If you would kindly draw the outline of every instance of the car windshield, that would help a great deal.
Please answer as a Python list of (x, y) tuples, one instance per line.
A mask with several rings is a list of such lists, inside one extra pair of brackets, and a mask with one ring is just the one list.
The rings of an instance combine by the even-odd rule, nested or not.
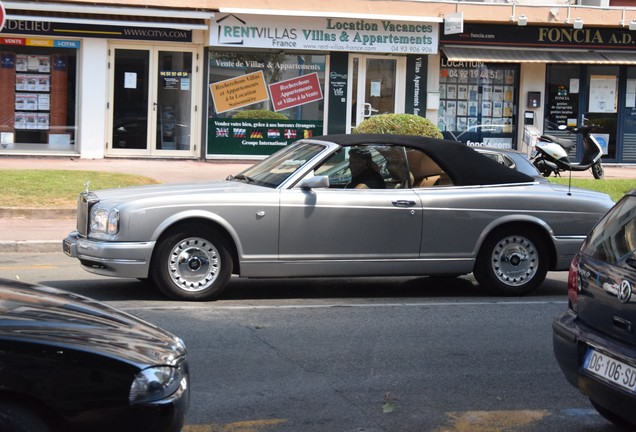
[(313, 143), (300, 143), (283, 148), (268, 158), (237, 175), (230, 178), (230, 180), (237, 181), (241, 181), (252, 184), (272, 188), (276, 188), (306, 163), (326, 148), (325, 146)]

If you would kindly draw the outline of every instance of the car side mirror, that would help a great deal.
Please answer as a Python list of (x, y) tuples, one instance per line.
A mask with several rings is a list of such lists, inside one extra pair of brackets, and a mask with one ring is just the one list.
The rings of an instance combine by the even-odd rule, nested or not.
[(312, 177), (303, 179), (299, 184), (300, 188), (305, 190), (317, 188), (329, 188), (330, 184), (328, 176), (314, 176)]

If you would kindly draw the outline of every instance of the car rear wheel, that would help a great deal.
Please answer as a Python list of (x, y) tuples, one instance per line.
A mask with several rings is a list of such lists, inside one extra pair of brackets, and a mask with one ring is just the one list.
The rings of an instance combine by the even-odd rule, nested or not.
[(164, 294), (174, 299), (193, 301), (212, 300), (220, 294), (227, 284), (232, 272), (232, 259), (225, 242), (222, 237), (203, 225), (191, 225), (186, 229), (172, 233), (159, 242), (157, 252), (151, 263), (151, 273), (153, 281)]
[(511, 226), (496, 231), (490, 234), (482, 246), (478, 255), (473, 273), (480, 285), (500, 295), (518, 296), (527, 294), (538, 287), (544, 281), (548, 267), (548, 251), (544, 240), (536, 231), (523, 226)]
[(30, 409), (21, 405), (10, 403), (0, 403), (0, 431), (7, 432), (50, 432), (51, 430), (40, 416)]
[(598, 413), (607, 420), (622, 429), (627, 430), (633, 430), (636, 428), (636, 424), (632, 423), (620, 416), (600, 405), (594, 401), (590, 399), (591, 403)]

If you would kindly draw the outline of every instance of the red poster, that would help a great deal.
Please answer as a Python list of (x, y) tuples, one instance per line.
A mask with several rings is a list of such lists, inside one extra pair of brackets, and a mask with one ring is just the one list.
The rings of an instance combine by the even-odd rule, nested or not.
[(317, 73), (304, 75), (269, 85), (269, 88), (274, 110), (279, 111), (323, 99), (323, 96)]

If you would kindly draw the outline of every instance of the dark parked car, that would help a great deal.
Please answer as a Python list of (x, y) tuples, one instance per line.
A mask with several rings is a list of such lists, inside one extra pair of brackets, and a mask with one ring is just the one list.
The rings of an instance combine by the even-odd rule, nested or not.
[(636, 430), (636, 296), (633, 292), (636, 281), (636, 190), (625, 195), (590, 233), (571, 265), (568, 281), (569, 309), (553, 322), (553, 340), (555, 356), (568, 381), (586, 395), (600, 414), (617, 425)]
[(15, 432), (136, 431), (178, 432), (182, 429), (189, 400), (189, 376), (185, 346), (181, 339), (153, 325), (94, 300), (52, 288), (24, 284), (0, 279), (0, 432)]
[(489, 157), (503, 165), (516, 170), (533, 177), (536, 181), (547, 182), (548, 180), (544, 177), (541, 174), (532, 163), (526, 154), (522, 152), (510, 149), (497, 149), (486, 147), (472, 147), (478, 152)]

